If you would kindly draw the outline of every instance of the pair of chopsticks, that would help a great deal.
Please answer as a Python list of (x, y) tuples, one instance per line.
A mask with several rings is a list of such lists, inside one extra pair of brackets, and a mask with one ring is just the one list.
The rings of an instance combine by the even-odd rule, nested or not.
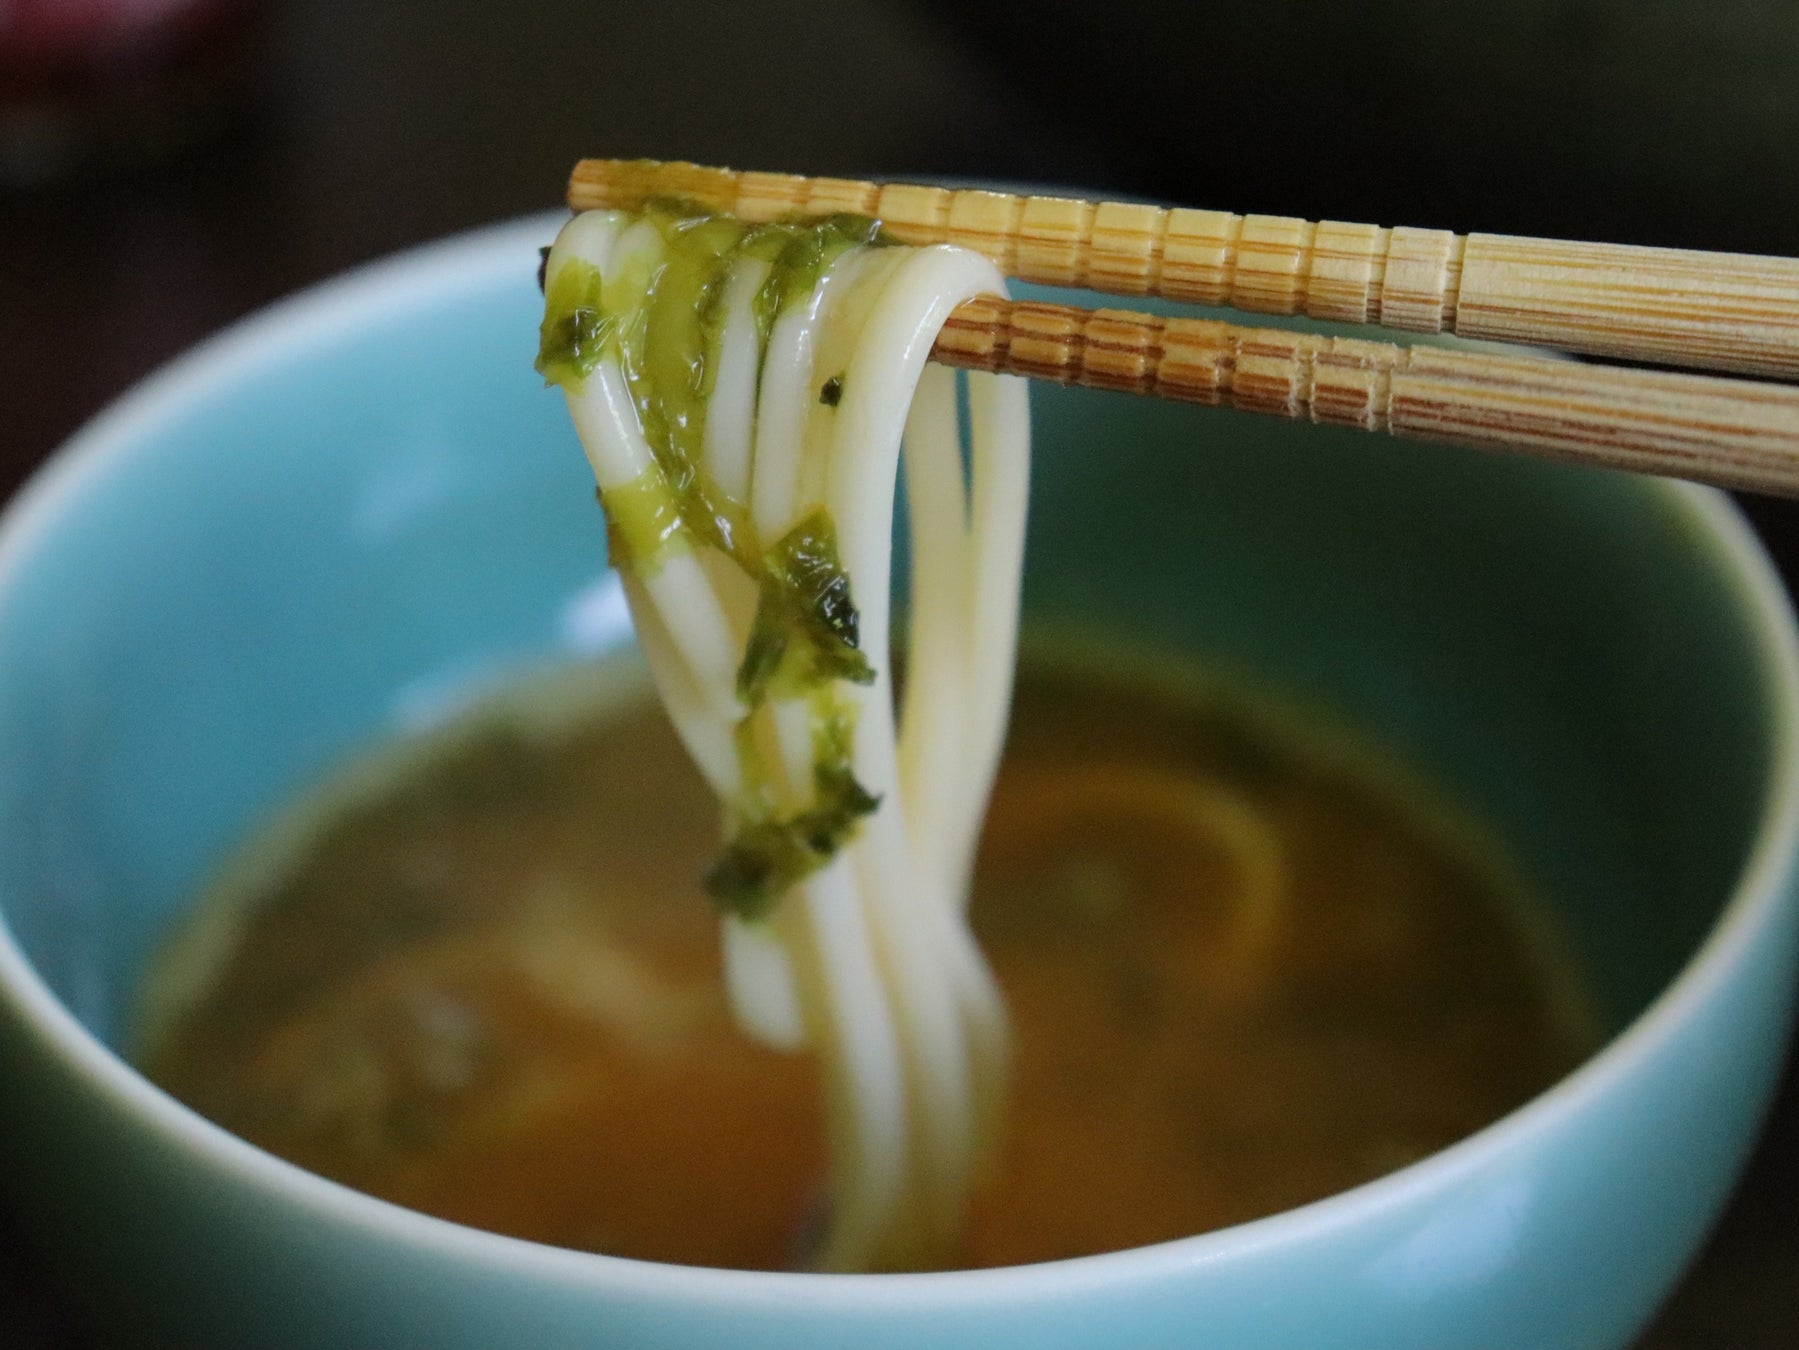
[[(1342, 223), (1130, 204), (730, 170), (652, 161), (582, 160), (567, 187), (571, 208), (639, 209), (650, 199), (675, 197), (755, 222), (845, 212), (874, 216), (903, 244), (957, 243), (986, 255), (1020, 281), (1524, 344), (1630, 360), (1799, 380), (1799, 260)], [(1776, 383), (1243, 327), (1225, 322), (981, 297), (955, 309), (931, 353), (945, 364), (1497, 449), (1799, 497), (1799, 389)]]

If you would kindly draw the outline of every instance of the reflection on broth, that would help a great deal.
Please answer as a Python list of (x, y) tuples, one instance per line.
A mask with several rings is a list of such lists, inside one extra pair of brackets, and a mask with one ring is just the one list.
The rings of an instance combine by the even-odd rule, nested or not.
[[(817, 1077), (808, 1057), (759, 1047), (736, 1030), (721, 988), (717, 922), (697, 880), (717, 842), (716, 809), (642, 682), (616, 673), (584, 711), (531, 720), (496, 710), (357, 769), (248, 851), (205, 899), (148, 984), (142, 1038), (146, 1071), (200, 1111), (273, 1152), (365, 1191), (453, 1220), (550, 1243), (659, 1260), (754, 1268), (793, 1266), (816, 1228), (826, 1155)], [(1489, 857), (1364, 767), (1310, 748), (1224, 701), (1111, 683), (1027, 662), (978, 861), (973, 922), (1006, 992), (1016, 1039), (1007, 1142), (976, 1204), (961, 1258), (976, 1267), (1081, 1255), (1204, 1231), (1307, 1202), (1385, 1173), (1478, 1129), (1554, 1081), (1593, 1045), (1570, 972)]]

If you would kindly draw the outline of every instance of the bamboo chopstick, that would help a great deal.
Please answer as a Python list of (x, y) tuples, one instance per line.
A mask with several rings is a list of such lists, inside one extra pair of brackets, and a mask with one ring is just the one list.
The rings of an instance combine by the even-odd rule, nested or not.
[(577, 163), (567, 188), (570, 207), (638, 209), (650, 198), (675, 196), (756, 221), (846, 211), (878, 217), (899, 241), (914, 244), (955, 243), (986, 254), (1018, 280), (1314, 318), (1524, 343), (1598, 355), (1799, 379), (1799, 259), (1525, 238), (1187, 209), (730, 170), (687, 163), (590, 159)]
[[(567, 193), (571, 208), (639, 209), (652, 198), (677, 197), (756, 221), (847, 211), (877, 216), (902, 243), (957, 243), (992, 256), (1006, 273), (1024, 280), (1431, 331), (1442, 329), (1598, 353), (1799, 376), (1799, 260), (1403, 230), (912, 186), (729, 171), (682, 163), (587, 160), (576, 165)], [(1731, 488), (1799, 496), (1799, 389), (1761, 382), (1248, 328), (1221, 322), (982, 297), (953, 311), (930, 355), (945, 364), (1181, 400), (1686, 479)]]
[(1799, 496), (1799, 388), (1719, 377), (1639, 370), (1243, 327), (1220, 322), (981, 297), (955, 309), (932, 350), (932, 359), (946, 364), (1169, 398), (1491, 449), (1522, 450), (1567, 461), (1677, 477), (1724, 487)]

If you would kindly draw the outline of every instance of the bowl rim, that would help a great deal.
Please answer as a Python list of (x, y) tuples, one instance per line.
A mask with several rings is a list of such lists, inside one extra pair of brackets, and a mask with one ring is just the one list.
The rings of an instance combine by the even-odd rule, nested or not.
[[(306, 1171), (232, 1135), (155, 1086), (87, 1029), (50, 990), (17, 944), (0, 911), (0, 998), (91, 1095), (109, 1100), (132, 1127), (278, 1204), (418, 1252), (562, 1286), (699, 1305), (803, 1305), (824, 1311), (985, 1304), (1144, 1280), (1356, 1223), (1476, 1172), (1492, 1159), (1566, 1118), (1625, 1078), (1718, 993), (1780, 908), (1799, 847), (1799, 636), (1783, 585), (1745, 518), (1724, 493), (1684, 483), (1654, 479), (1645, 486), (1703, 542), (1701, 557), (1729, 580), (1767, 679), (1772, 768), (1753, 844), (1729, 901), (1680, 971), (1641, 1013), (1571, 1073), (1508, 1114), (1443, 1150), (1352, 1189), (1244, 1224), (1125, 1250), (1028, 1265), (964, 1271), (868, 1275), (744, 1271), (666, 1264), (564, 1249), (479, 1230), (403, 1208)], [(484, 226), (379, 259), (292, 294), (218, 331), (139, 382), (95, 416), (46, 461), (0, 513), (0, 595), (41, 536), (53, 531), (90, 482), (155, 444), (158, 425), (281, 353), (301, 352), (354, 331), (366, 319), (423, 304), (453, 292), (480, 292), (518, 274), (521, 259), (550, 238), (567, 213), (553, 210)]]

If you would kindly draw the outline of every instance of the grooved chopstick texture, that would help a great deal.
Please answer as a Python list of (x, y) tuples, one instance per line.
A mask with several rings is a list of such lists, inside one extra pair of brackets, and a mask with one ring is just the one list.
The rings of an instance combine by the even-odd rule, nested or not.
[(879, 217), (895, 238), (911, 244), (955, 243), (982, 252), (1019, 280), (1248, 310), (1525, 343), (1606, 356), (1799, 379), (1799, 259), (1452, 232), (1179, 208), (729, 170), (675, 162), (585, 160), (576, 165), (567, 190), (571, 207), (636, 209), (652, 198), (677, 197), (759, 221), (843, 211)]
[[(725, 170), (684, 163), (584, 160), (574, 170), (567, 195), (572, 208), (638, 209), (655, 198), (678, 198), (758, 222), (845, 212), (877, 217), (901, 243), (962, 245), (991, 256), (1007, 275), (1034, 282), (1429, 332), (1446, 331), (1607, 355), (1787, 377), (1799, 375), (1799, 260), (1476, 235), (912, 185)], [(945, 364), (1496, 449), (1799, 497), (1799, 389), (1769, 383), (1241, 327), (1223, 322), (983, 297), (962, 304), (951, 314), (930, 355)]]
[(954, 310), (933, 348), (932, 358), (945, 364), (1129, 392), (1492, 449), (1525, 449), (1549, 458), (1679, 477), (1724, 486), (1799, 495), (1799, 390), (1779, 385), (1686, 374), (1632, 370), (1569, 362), (1243, 327), (1211, 321), (980, 297)]

